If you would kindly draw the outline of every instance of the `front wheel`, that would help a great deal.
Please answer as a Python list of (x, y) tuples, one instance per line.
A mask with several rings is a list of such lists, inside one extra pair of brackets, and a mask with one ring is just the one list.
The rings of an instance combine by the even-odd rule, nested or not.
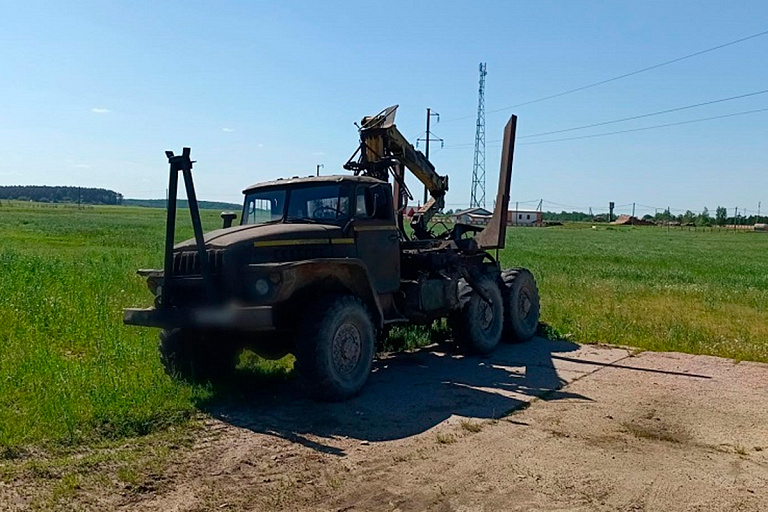
[(303, 389), (314, 398), (326, 401), (340, 401), (351, 397), (358, 393), (365, 383), (371, 370), (375, 349), (375, 330), (367, 309), (360, 300), (352, 296), (343, 295), (329, 298), (316, 306), (305, 315), (296, 342), (296, 367), (299, 381)]
[(161, 331), (159, 349), (161, 361), (167, 374), (173, 377), (191, 381), (217, 380), (225, 377), (233, 371), (236, 365), (238, 357), (237, 347), (221, 333), (217, 333), (185, 328), (174, 328)]

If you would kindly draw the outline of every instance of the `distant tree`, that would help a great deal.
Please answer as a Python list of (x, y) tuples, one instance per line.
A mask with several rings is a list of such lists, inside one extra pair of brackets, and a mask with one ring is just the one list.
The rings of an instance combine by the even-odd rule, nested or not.
[(689, 210), (687, 210), (681, 217), (680, 219), (679, 219), (682, 224), (689, 224), (693, 223), (696, 217), (696, 214)]
[(667, 209), (662, 212), (658, 213), (658, 212), (655, 214), (654, 219), (657, 222), (668, 222), (674, 219), (673, 218), (669, 209)]
[(716, 222), (718, 226), (724, 226), (726, 223), (727, 215), (727, 211), (725, 207), (718, 206), (716, 210), (716, 214), (715, 216)]
[(708, 209), (704, 207), (703, 211), (698, 215), (695, 222), (697, 226), (710, 226), (712, 222)]
[(551, 221), (570, 222), (582, 222), (593, 221), (595, 217), (585, 213), (576, 211), (570, 212), (563, 211), (559, 212), (543, 212), (542, 215), (543, 220)]
[(652, 215), (648, 214), (645, 215), (641, 218), (646, 221), (653, 221), (654, 217)]

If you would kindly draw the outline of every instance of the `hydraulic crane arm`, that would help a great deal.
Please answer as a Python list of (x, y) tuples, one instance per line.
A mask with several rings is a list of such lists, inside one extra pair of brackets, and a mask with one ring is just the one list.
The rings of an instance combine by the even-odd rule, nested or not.
[[(397, 104), (374, 116), (364, 117), (360, 129), (360, 146), (343, 168), (388, 182), (390, 171), (396, 179), (396, 190), (404, 186), (403, 167), (407, 168), (429, 191), (431, 198), (414, 213), (411, 223), (416, 238), (423, 239), (434, 238), (426, 226), (432, 217), (445, 206), (445, 196), (448, 189), (448, 177), (439, 175), (433, 166), (421, 152), (415, 149), (395, 126), (394, 121)], [(504, 248), (505, 242), (512, 170), (516, 133), (517, 117), (512, 114), (505, 128), (504, 134), (497, 194), (493, 214), (486, 227), (473, 237), (474, 247), (484, 250)], [(402, 206), (400, 193), (396, 192), (395, 197), (399, 211)], [(358, 160), (352, 160), (359, 154)]]
[[(433, 166), (422, 153), (413, 147), (396, 127), (394, 121), (397, 105), (386, 109), (377, 115), (363, 118), (360, 130), (360, 148), (344, 166), (346, 169), (387, 181), (390, 170), (394, 174), (398, 182), (402, 182), (401, 170), (404, 165), (429, 191), (431, 198), (415, 212), (411, 223), (417, 238), (429, 238), (427, 224), (432, 217), (445, 206), (445, 195), (448, 190), (448, 177), (439, 175)], [(357, 161), (351, 160), (360, 153)]]

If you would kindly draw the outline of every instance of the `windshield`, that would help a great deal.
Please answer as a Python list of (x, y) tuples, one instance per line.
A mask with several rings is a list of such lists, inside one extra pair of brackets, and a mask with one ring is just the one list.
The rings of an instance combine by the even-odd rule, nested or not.
[(349, 218), (349, 198), (344, 188), (336, 184), (317, 186), (309, 186), (284, 189), (270, 189), (250, 192), (246, 196), (242, 224), (256, 224), (281, 221), (287, 211), (286, 221), (335, 221)]
[(242, 224), (255, 224), (278, 221), (282, 220), (285, 209), (286, 190), (282, 189), (259, 191), (249, 193), (246, 197)]
[(349, 217), (349, 198), (341, 195), (341, 188), (337, 185), (325, 185), (291, 189), (290, 194), (290, 201), (286, 220), (335, 220)]

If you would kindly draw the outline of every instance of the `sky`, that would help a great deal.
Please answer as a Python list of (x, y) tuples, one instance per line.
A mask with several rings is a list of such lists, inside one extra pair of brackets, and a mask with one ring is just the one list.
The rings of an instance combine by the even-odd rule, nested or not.
[[(196, 1), (72, 2), (5, 2), (0, 5), (0, 185), (64, 185), (109, 188), (129, 198), (164, 198), (169, 174), (164, 151), (191, 147), (198, 198), (239, 203), (246, 186), (279, 177), (314, 174), (319, 163), (323, 174), (338, 174), (359, 143), (355, 121), (398, 103), (397, 126), (413, 142), (424, 135), (427, 107), (441, 115), (432, 121), (432, 133), (445, 143), (431, 143), (430, 158), (440, 173), (451, 177), (447, 209), (469, 206), (478, 95), (478, 63), (486, 62), (486, 200), (489, 208), (495, 198), (502, 130), (511, 113), (519, 116), (511, 200), (522, 208), (535, 208), (542, 199), (544, 210), (605, 211), (612, 200), (620, 213), (629, 213), (634, 202), (639, 215), (669, 206), (677, 212), (722, 206), (753, 214), (761, 201), (768, 212), (768, 111), (650, 129), (638, 129), (768, 108), (768, 93), (592, 128), (540, 136), (536, 135), (768, 90), (768, 34), (587, 89), (541, 101), (528, 102), (588, 85), (768, 31), (768, 4), (764, 1), (589, 1), (407, 2)], [(625, 130), (637, 130), (605, 136), (556, 140)], [(414, 197), (421, 197), (421, 185), (409, 180)]]

